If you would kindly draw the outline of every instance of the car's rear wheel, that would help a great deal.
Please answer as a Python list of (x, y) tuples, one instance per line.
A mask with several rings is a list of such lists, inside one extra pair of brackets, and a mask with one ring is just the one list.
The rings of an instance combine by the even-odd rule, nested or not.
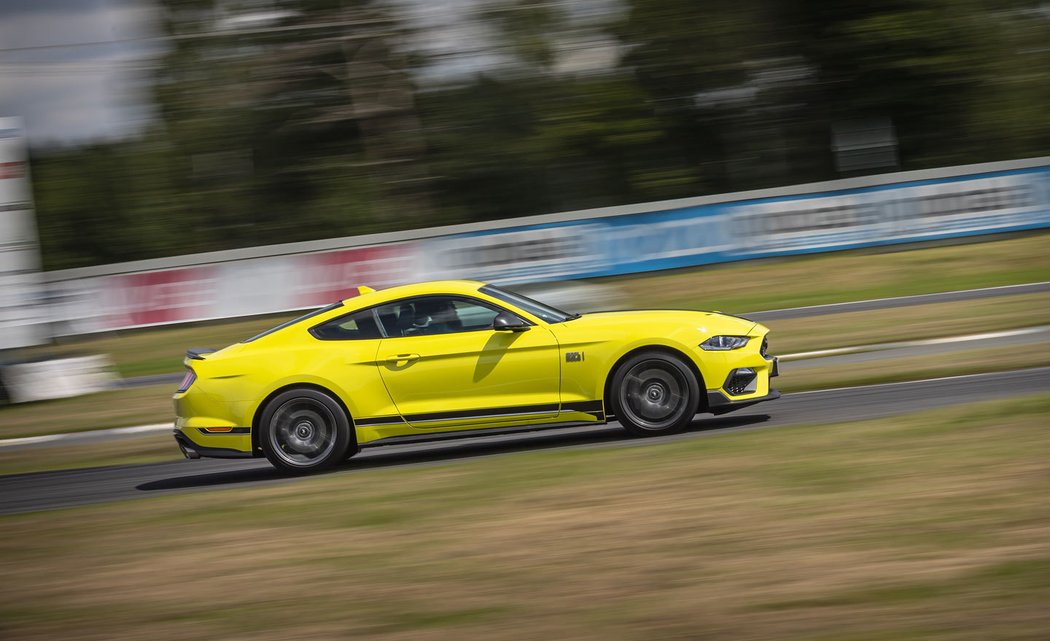
[(690, 423), (697, 410), (700, 394), (699, 385), (693, 372), (682, 359), (671, 354), (657, 351), (646, 351), (631, 357), (617, 368), (610, 387), (611, 397), (618, 420), (629, 433), (640, 436), (647, 436), (672, 433), (683, 430)]
[(303, 473), (324, 469), (346, 459), (352, 444), (350, 421), (340, 404), (328, 394), (314, 389), (294, 389), (279, 394), (268, 403), (260, 421), (262, 432), (260, 441), (266, 458), (279, 470), (296, 473)]

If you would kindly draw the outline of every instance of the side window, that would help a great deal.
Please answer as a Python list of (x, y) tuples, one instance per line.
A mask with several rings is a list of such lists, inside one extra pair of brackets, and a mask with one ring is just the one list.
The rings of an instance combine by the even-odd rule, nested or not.
[(428, 296), (410, 299), (379, 307), (377, 311), (388, 336), (393, 337), (432, 335), (483, 330), (491, 328), (494, 320), (501, 310), (491, 306), (462, 298), (443, 296)]
[(378, 325), (375, 320), (372, 310), (365, 310), (333, 319), (311, 329), (311, 333), (317, 338), (324, 340), (350, 340), (375, 339), (382, 338)]
[(489, 329), (493, 327), (493, 322), (499, 311), (490, 307), (481, 305), (470, 301), (462, 300), (454, 300), (452, 303), (459, 320), (462, 325), (464, 331), (474, 331), (484, 329)]

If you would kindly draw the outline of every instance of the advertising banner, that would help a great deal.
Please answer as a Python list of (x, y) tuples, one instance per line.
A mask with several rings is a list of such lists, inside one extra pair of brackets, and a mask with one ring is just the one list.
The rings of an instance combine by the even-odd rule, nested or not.
[(555, 214), (529, 219), (472, 225), (465, 231), (438, 229), (400, 232), (401, 241), (368, 243), (369, 238), (317, 241), (324, 249), (311, 251), (312, 244), (281, 246), (257, 249), (275, 253), (225, 260), (166, 259), (168, 267), (86, 276), (51, 275), (51, 317), (55, 333), (70, 334), (161, 324), (280, 312), (319, 306), (349, 296), (359, 284), (377, 288), (421, 280), (468, 279), (508, 284), (596, 277), (678, 268), (756, 258), (1050, 227), (1050, 162), (1047, 158), (970, 167), (912, 172), (604, 210)]
[(53, 283), (51, 311), (56, 334), (67, 335), (158, 325), (275, 313), (321, 306), (355, 294), (355, 286), (375, 283), (374, 287), (386, 287), (406, 281), (415, 273), (414, 254), (409, 243), (396, 244), (284, 256), (272, 256), (184, 267), (91, 277)]
[(599, 243), (603, 237), (604, 225), (590, 222), (567, 223), (471, 233), (433, 238), (418, 242), (419, 261), (428, 279), (470, 279), (495, 282), (525, 282), (533, 280), (552, 280), (570, 278), (602, 270), (603, 256)]
[(899, 242), (908, 242), (1038, 227), (1050, 225), (1050, 168), (878, 187), (831, 193), (821, 193), (791, 198), (767, 199), (733, 204), (726, 207), (736, 241), (735, 258), (741, 258), (833, 250)]
[(604, 219), (604, 232), (595, 243), (603, 253), (603, 267), (592, 275), (614, 275), (715, 263), (730, 260), (734, 246), (725, 214), (720, 206), (712, 205), (653, 212)]
[(417, 256), (410, 244), (400, 243), (300, 255), (296, 257), (289, 273), (294, 276), (295, 281), (288, 290), (293, 297), (297, 308), (322, 306), (354, 295), (356, 286), (365, 285), (378, 289), (405, 282), (417, 271), (415, 263)]

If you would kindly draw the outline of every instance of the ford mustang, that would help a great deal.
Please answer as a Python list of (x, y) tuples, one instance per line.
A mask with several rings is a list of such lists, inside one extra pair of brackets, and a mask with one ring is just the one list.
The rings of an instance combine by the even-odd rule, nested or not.
[(535, 428), (604, 423), (614, 418), (630, 435), (649, 436), (683, 431), (698, 412), (720, 414), (781, 396), (769, 383), (777, 373), (777, 359), (767, 354), (767, 328), (744, 318), (706, 311), (626, 311), (571, 314), (500, 287), (467, 280), (413, 284), (377, 291), (361, 286), (359, 295), (312, 312), (222, 350), (188, 350), (185, 377), (175, 395), (175, 439), (186, 457), (266, 457), (278, 470), (305, 472), (332, 466), (357, 453), (363, 444), (426, 439), (428, 435), (499, 428)]

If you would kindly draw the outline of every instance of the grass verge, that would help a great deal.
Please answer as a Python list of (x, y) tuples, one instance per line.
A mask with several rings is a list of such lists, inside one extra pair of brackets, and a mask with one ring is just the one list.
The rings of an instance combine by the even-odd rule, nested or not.
[(819, 360), (787, 361), (781, 368), (782, 375), (774, 380), (773, 386), (787, 392), (909, 381), (948, 376), (1006, 371), (1045, 366), (1050, 366), (1050, 353), (1045, 344), (1008, 347), (978, 349), (933, 355), (868, 361), (835, 366), (820, 366)]
[(0, 419), (2, 423), (0, 438), (14, 438), (47, 434), (84, 431), (107, 428), (167, 422), (174, 423), (173, 396), (175, 385), (157, 385), (103, 392), (70, 398), (6, 406), (0, 409)]
[(57, 356), (81, 354), (108, 354), (112, 360), (119, 374), (123, 377), (173, 373), (183, 371), (182, 363), (186, 349), (194, 347), (207, 347), (220, 348), (243, 340), (302, 314), (292, 313), (229, 321), (138, 329), (66, 339), (54, 345), (34, 348), (27, 351), (31, 356), (53, 355)]
[(769, 321), (765, 324), (771, 329), (770, 343), (774, 353), (783, 354), (823, 349), (963, 335), (1042, 325), (1050, 322), (1050, 294), (1005, 296), (969, 301), (929, 304), (902, 308), (832, 314), (808, 318)]
[(734, 313), (1024, 283), (1050, 280), (1050, 254), (1046, 250), (1050, 232), (1038, 232), (1019, 236), (1009, 236), (986, 242), (944, 246), (910, 248), (905, 245), (882, 248), (749, 261), (675, 271), (626, 276), (603, 280), (622, 288), (632, 306), (646, 307), (661, 306), (723, 310)]
[(57, 470), (176, 461), (183, 458), (169, 432), (165, 432), (101, 443), (37, 447), (29, 449), (10, 450), (0, 447), (0, 475), (5, 475)]
[(7, 638), (232, 639), (536, 639), (606, 640), (691, 639), (929, 639), (934, 640), (1041, 639), (1050, 625), (1050, 504), (1045, 499), (1050, 462), (1050, 397), (1044, 396), (850, 424), (732, 433), (650, 446), (532, 452), (448, 465), (340, 473), (285, 484), (1, 518), (0, 634)]
[[(1050, 280), (1050, 252), (1045, 251), (1050, 233), (1035, 233), (980, 243), (911, 249), (899, 245), (884, 254), (863, 250), (745, 262), (665, 272), (599, 279), (621, 289), (629, 307), (717, 309), (733, 313), (894, 296)], [(31, 354), (109, 353), (122, 377), (179, 372), (185, 348), (209, 346), (218, 348), (246, 338), (298, 315), (287, 314), (260, 318), (185, 326), (151, 328), (83, 338), (35, 350)], [(1033, 322), (1022, 308), (997, 314), (998, 328)], [(946, 315), (940, 319), (955, 318), (963, 325), (967, 306), (979, 306), (985, 303), (966, 303), (944, 308)], [(1045, 313), (1048, 305), (1046, 296), (1035, 302)], [(857, 339), (875, 342), (883, 331)], [(918, 314), (913, 310), (896, 310), (896, 314)], [(837, 346), (824, 343), (816, 347)]]

